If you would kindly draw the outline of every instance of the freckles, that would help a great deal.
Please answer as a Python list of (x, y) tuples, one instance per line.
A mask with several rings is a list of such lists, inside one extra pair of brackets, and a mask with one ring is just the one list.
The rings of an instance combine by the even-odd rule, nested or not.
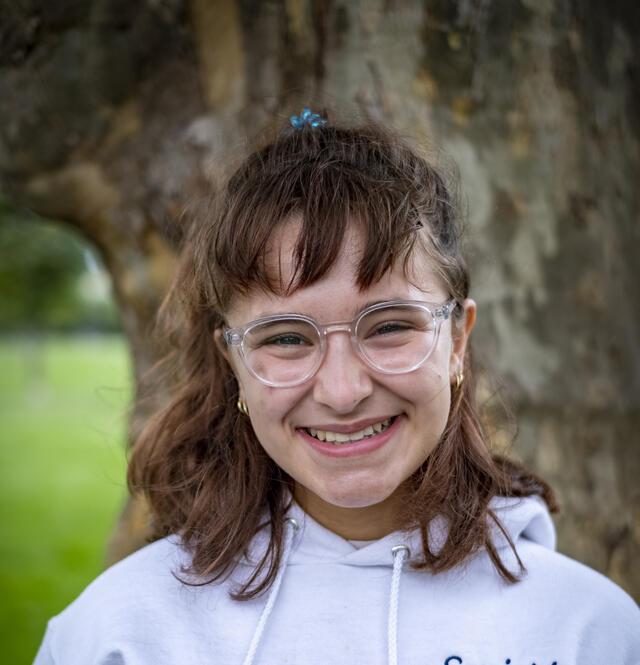
[(283, 423), (291, 413), (299, 404), (303, 398), (302, 394), (298, 388), (277, 388), (264, 386), (257, 397), (256, 403), (261, 416), (269, 425), (282, 426)]
[(449, 372), (447, 364), (443, 362), (435, 360), (429, 367), (432, 382), (440, 387), (443, 387), (449, 383)]
[(442, 409), (448, 407), (448, 403), (450, 399), (449, 386), (449, 375), (439, 364), (427, 364), (421, 377), (413, 384), (413, 389), (411, 401), (420, 404), (422, 408), (427, 408), (432, 417)]
[(420, 384), (423, 389), (433, 391), (434, 387), (439, 392), (448, 382), (448, 373), (441, 364), (436, 362), (432, 363), (427, 360), (427, 364), (422, 368), (423, 372), (420, 378)]

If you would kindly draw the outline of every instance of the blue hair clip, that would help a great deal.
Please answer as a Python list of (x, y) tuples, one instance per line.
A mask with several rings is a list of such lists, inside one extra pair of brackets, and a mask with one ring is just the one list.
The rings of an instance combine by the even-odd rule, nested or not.
[(302, 113), (298, 116), (292, 115), (290, 118), (291, 125), (297, 129), (303, 129), (307, 125), (313, 128), (325, 125), (327, 121), (326, 119), (321, 117), (318, 113), (314, 113), (308, 108), (304, 106)]

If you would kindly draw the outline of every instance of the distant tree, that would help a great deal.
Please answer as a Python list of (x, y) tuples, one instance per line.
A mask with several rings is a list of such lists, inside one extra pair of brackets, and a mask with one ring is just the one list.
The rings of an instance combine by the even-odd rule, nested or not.
[(36, 218), (34, 214), (27, 211), (21, 213), (0, 202), (0, 332), (92, 329), (113, 330), (119, 328), (115, 308), (106, 300), (102, 303), (87, 302), (80, 289), (81, 279), (87, 272), (86, 255), (87, 245), (79, 240), (75, 231), (66, 230), (59, 224)]

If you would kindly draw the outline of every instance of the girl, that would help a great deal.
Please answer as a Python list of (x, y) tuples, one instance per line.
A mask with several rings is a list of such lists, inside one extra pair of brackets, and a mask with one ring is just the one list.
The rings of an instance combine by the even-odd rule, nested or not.
[(461, 231), (446, 184), (436, 168), (388, 130), (377, 126), (339, 127), (307, 109), (263, 148), (250, 155), (230, 179), (207, 214), (194, 224), (170, 298), (180, 388), (168, 406), (150, 421), (132, 450), (129, 472), (130, 490), (145, 493), (153, 513), (154, 542), (106, 571), (76, 601), (49, 623), (36, 665), (366, 664), (441, 665), (638, 665), (640, 661), (640, 613), (631, 598), (602, 575), (554, 551), (555, 533), (549, 512), (557, 509), (552, 491), (543, 481), (506, 459), (491, 456), (476, 404), (469, 337), (476, 321), (476, 304), (469, 296), (469, 274), (461, 252)]

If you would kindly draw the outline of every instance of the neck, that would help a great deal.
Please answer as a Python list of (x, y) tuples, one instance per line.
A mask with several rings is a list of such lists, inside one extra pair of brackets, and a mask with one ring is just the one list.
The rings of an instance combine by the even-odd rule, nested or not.
[(296, 485), (293, 493), (295, 499), (305, 512), (321, 525), (347, 540), (377, 540), (387, 535), (395, 530), (395, 519), (400, 498), (397, 492), (381, 502), (368, 506), (356, 508), (337, 506), (327, 502), (300, 485)]

